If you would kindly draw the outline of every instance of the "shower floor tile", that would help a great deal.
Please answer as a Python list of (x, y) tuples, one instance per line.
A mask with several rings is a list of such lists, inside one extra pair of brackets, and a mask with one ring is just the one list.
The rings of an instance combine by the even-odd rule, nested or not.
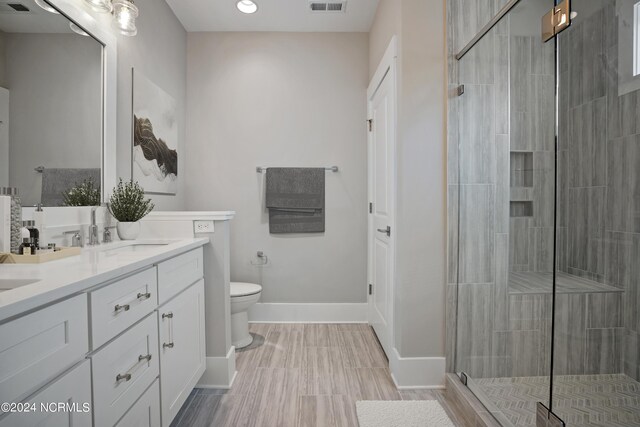
[[(558, 376), (554, 378), (554, 412), (563, 419), (568, 427), (589, 426), (614, 427), (623, 426), (627, 427), (640, 426), (640, 383), (623, 374), (609, 374), (605, 375), (574, 375)], [(484, 403), (503, 413), (514, 427), (536, 427), (536, 403), (540, 401), (546, 404), (548, 400), (549, 384), (549, 377), (518, 377), (512, 378), (473, 379), (470, 387)]]

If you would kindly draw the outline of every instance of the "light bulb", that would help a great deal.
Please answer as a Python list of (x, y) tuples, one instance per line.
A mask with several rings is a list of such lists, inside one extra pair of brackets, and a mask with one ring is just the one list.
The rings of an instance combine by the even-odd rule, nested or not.
[(133, 3), (131, 0), (114, 0), (113, 2), (114, 12), (114, 21), (113, 23), (114, 27), (118, 29), (121, 34), (128, 36), (134, 36), (137, 34), (137, 30), (135, 21), (139, 14), (138, 8)]
[(109, 13), (113, 10), (113, 6), (112, 5), (111, 0), (84, 0), (94, 11), (102, 13)]

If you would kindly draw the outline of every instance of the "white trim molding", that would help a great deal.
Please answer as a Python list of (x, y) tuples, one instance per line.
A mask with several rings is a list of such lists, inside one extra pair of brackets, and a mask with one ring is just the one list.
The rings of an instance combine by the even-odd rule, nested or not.
[(225, 357), (206, 357), (206, 370), (198, 382), (195, 388), (216, 389), (230, 389), (232, 386), (237, 374), (236, 365), (235, 346), (231, 346), (230, 349)]
[(236, 213), (235, 211), (159, 211), (155, 211), (148, 214), (144, 219), (147, 221), (178, 221), (182, 220), (199, 221), (224, 221), (233, 219)]
[(362, 323), (367, 323), (367, 303), (258, 303), (249, 309), (249, 321), (253, 323)]
[(399, 390), (407, 389), (445, 389), (445, 357), (401, 357), (396, 348), (394, 348), (389, 356), (390, 373), (396, 386)]

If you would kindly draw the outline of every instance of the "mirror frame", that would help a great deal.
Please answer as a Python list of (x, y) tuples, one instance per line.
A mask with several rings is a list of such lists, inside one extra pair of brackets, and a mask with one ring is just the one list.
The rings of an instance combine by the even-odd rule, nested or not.
[(103, 204), (108, 202), (111, 190), (117, 183), (116, 153), (117, 129), (116, 123), (117, 117), (117, 38), (109, 24), (111, 14), (98, 21), (97, 16), (82, 0), (46, 0), (68, 19), (74, 22), (89, 34), (103, 46), (102, 53), (102, 114), (103, 118), (102, 122), (101, 177), (101, 196)]

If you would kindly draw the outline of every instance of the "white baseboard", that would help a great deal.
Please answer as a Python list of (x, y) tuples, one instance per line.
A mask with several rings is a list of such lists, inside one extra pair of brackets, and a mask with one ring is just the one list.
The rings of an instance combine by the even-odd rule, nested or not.
[(230, 389), (236, 376), (235, 351), (235, 347), (231, 346), (230, 350), (225, 357), (206, 357), (206, 369), (196, 386), (196, 388)]
[(402, 390), (417, 389), (445, 389), (445, 368), (446, 364), (445, 357), (401, 357), (396, 348), (393, 348), (389, 357), (389, 364), (392, 377), (397, 388)]
[(251, 323), (276, 323), (280, 322), (321, 323), (367, 323), (367, 303), (258, 303), (249, 309), (248, 316)]

